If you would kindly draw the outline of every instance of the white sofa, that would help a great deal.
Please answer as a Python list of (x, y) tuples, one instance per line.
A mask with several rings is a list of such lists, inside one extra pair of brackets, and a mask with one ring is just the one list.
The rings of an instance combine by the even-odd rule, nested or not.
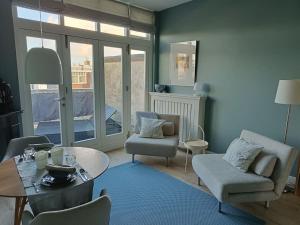
[(234, 203), (239, 202), (251, 202), (262, 201), (267, 203), (266, 206), (269, 207), (269, 201), (275, 200), (280, 198), (285, 186), (294, 161), (297, 157), (297, 150), (294, 148), (266, 137), (247, 130), (243, 130), (240, 137), (247, 141), (255, 143), (263, 146), (263, 152), (276, 155), (277, 157), (277, 161), (272, 176), (269, 178), (257, 175), (251, 172), (244, 173), (232, 166), (226, 161), (222, 159), (223, 154), (216, 154), (198, 155), (194, 156), (192, 162), (193, 168), (199, 179), (199, 184), (201, 179), (211, 192), (215, 196), (219, 202), (219, 211), (221, 211), (221, 203), (224, 202)]

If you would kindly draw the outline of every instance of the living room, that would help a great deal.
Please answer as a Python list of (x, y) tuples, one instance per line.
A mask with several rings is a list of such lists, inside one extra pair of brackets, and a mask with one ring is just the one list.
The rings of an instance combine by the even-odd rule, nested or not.
[[(227, 0), (179, 0), (157, 1), (135, 0), (114, 1), (98, 0), (86, 1), (5, 0), (1, 3), (0, 67), (1, 91), (14, 98), (2, 100), (1, 121), (0, 207), (0, 224), (63, 224), (73, 224), (72, 217), (80, 224), (272, 224), (299, 224), (300, 196), (299, 169), (300, 87), (300, 42), (300, 4), (298, 0), (259, 0), (249, 1)], [(36, 168), (39, 156), (43, 159), (43, 150), (38, 152), (36, 148), (51, 148), (48, 159), (55, 164), (55, 154), (62, 154), (70, 168), (65, 168), (61, 165), (45, 165), (44, 170), (75, 170), (69, 185), (53, 190), (43, 186), (37, 177), (26, 183), (24, 166), (31, 164)], [(60, 63), (50, 64), (45, 58), (34, 56), (34, 49), (41, 50), (49, 49)], [(21, 145), (11, 140), (21, 137), (27, 138), (32, 136), (47, 137)], [(8, 183), (12, 178), (21, 180), (18, 187), (12, 186)], [(267, 174), (261, 171), (262, 157)], [(31, 75), (38, 69), (40, 76)], [(37, 58), (30, 62), (30, 54)], [(57, 66), (59, 73), (52, 73)], [(85, 219), (79, 218), (89, 212)], [(39, 171), (31, 168), (32, 173)]]

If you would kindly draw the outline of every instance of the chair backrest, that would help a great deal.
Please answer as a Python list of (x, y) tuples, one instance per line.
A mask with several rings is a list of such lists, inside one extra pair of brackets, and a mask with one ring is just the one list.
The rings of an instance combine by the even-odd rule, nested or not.
[(271, 177), (275, 184), (275, 188), (274, 190), (276, 194), (280, 196), (282, 193), (286, 184), (289, 175), (294, 162), (297, 157), (298, 152), (295, 148), (261, 135), (247, 130), (242, 130), (241, 136), (244, 140), (258, 144), (264, 147), (263, 152), (277, 156), (277, 161), (273, 173)]
[(42, 213), (40, 214), (31, 221), (30, 225), (109, 225), (111, 205), (111, 202), (108, 196), (104, 195), (104, 196), (97, 198), (97, 199), (85, 204), (68, 209), (59, 211), (54, 211)]
[(163, 114), (157, 114), (159, 119), (161, 119), (165, 120), (169, 122), (174, 122), (175, 128), (175, 135), (179, 135), (180, 120), (180, 116), (179, 115)]
[(7, 150), (5, 156), (3, 160), (9, 159), (13, 157), (24, 153), (24, 149), (28, 147), (29, 144), (33, 144), (50, 143), (50, 140), (45, 136), (26, 136), (28, 137), (23, 137), (12, 139), (8, 145)]

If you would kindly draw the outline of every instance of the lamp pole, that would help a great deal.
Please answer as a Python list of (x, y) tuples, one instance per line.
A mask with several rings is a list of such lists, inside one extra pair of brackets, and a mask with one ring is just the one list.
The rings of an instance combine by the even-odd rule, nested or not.
[(289, 104), (288, 109), (286, 121), (285, 131), (284, 138), (284, 144), (288, 143), (287, 142), (287, 137), (289, 124), (291, 109), (291, 104)]

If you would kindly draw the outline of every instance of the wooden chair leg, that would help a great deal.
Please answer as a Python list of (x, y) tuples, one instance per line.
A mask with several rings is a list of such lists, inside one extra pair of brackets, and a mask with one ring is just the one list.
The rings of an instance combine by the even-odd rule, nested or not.
[(198, 186), (201, 186), (201, 180), (199, 176), (198, 179)]
[(135, 159), (134, 157), (136, 156), (133, 154), (132, 155), (132, 163), (134, 163)]
[(27, 197), (16, 197), (15, 208), (15, 212), (14, 225), (20, 225), (21, 223), (22, 216), (24, 209), (25, 206), (27, 201)]

